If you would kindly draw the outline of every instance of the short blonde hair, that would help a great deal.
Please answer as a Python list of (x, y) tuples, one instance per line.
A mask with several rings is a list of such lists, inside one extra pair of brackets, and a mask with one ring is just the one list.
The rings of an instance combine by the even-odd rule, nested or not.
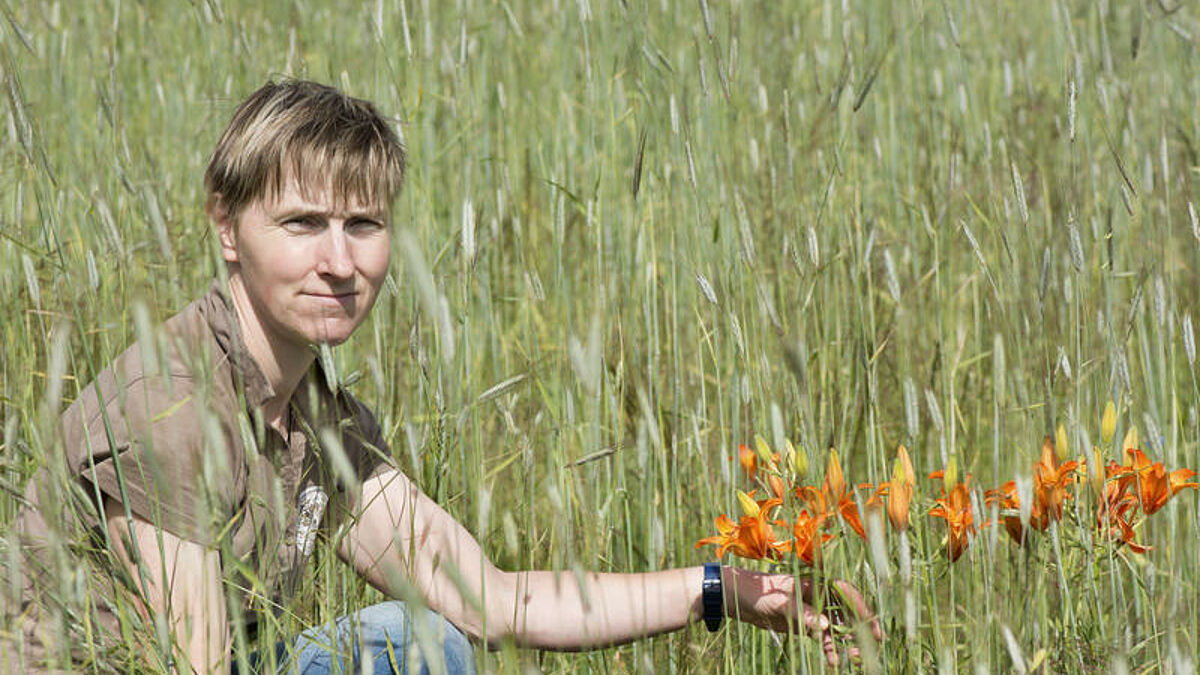
[(235, 220), (246, 206), (259, 198), (280, 194), (287, 179), (295, 179), (302, 190), (327, 187), (335, 200), (343, 204), (351, 200), (389, 209), (403, 182), (406, 151), (392, 127), (369, 101), (350, 97), (331, 87), (310, 81), (289, 79), (265, 84), (240, 104), (215, 148), (204, 176), (210, 211), (217, 208), (222, 216)]

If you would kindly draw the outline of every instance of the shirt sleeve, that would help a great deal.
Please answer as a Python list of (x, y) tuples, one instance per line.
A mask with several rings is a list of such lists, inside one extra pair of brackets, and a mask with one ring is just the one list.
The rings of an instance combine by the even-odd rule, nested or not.
[(184, 539), (212, 546), (229, 519), (245, 481), (235, 465), (235, 438), (229, 425), (216, 419), (211, 402), (203, 400), (191, 378), (174, 375), (149, 376), (125, 372), (129, 380), (118, 375), (124, 370), (115, 365), (89, 386), (62, 418), (62, 432), (69, 468), (89, 492), (97, 491), (127, 507), (133, 515)]
[(347, 518), (354, 519), (361, 508), (361, 487), (363, 482), (395, 468), (389, 445), (384, 438), (378, 422), (370, 410), (354, 397), (343, 392), (338, 395), (338, 406), (340, 410), (341, 441), (346, 457), (355, 479), (352, 484), (347, 485), (340, 481), (336, 481), (341, 488), (336, 491), (337, 498), (333, 503), (333, 523), (343, 523)]
[(366, 406), (356, 399), (351, 399), (355, 422), (353, 429), (358, 436), (356, 440), (361, 449), (355, 461), (356, 471), (361, 481), (371, 478), (396, 467), (390, 448), (374, 415)]

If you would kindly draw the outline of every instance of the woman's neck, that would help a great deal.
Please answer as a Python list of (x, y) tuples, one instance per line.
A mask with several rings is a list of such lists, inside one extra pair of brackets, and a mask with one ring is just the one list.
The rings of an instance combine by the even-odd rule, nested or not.
[(268, 424), (286, 434), (288, 404), (300, 381), (311, 366), (316, 356), (308, 345), (297, 344), (272, 334), (259, 318), (238, 276), (234, 274), (229, 277), (229, 290), (244, 344), (271, 386), (273, 395), (262, 403), (263, 414)]

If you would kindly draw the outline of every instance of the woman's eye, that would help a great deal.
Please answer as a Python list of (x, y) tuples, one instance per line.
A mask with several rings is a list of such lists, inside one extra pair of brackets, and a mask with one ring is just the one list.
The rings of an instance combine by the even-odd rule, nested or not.
[(283, 224), (286, 229), (299, 232), (312, 230), (319, 227), (319, 223), (312, 218), (302, 217), (298, 217), (285, 220)]
[(381, 222), (373, 220), (362, 219), (352, 221), (347, 224), (347, 229), (354, 231), (367, 233), (384, 229), (385, 225)]

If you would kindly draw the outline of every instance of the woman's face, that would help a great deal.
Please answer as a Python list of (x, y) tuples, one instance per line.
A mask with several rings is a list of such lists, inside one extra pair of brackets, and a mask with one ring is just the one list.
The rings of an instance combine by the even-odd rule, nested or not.
[(269, 340), (308, 345), (317, 343), (340, 344), (362, 323), (375, 302), (390, 265), (391, 234), (386, 207), (351, 202), (339, 206), (328, 188), (303, 191), (291, 178), (280, 193), (264, 197), (249, 204), (232, 223), (228, 218), (217, 220), (224, 260), (230, 263), (231, 280), (243, 287), (258, 326)]

